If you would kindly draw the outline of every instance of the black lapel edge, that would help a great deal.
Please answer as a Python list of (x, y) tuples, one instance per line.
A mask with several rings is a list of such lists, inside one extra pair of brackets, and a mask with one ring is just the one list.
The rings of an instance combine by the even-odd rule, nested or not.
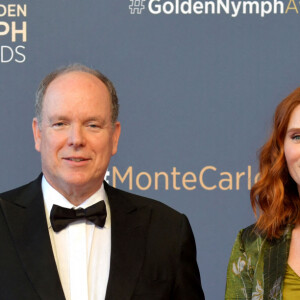
[(132, 202), (130, 198), (136, 196), (111, 187), (105, 183), (105, 188), (110, 206), (111, 210), (111, 250), (110, 273), (107, 287), (106, 300), (113, 300), (118, 299), (127, 300), (131, 299), (135, 287), (138, 280), (141, 268), (145, 257), (147, 234), (151, 212), (151, 207), (147, 206), (136, 207)]
[(54, 299), (61, 300), (65, 299), (54, 257), (48, 230), (41, 187), (41, 183), (42, 173), (36, 180), (26, 185), (8, 192), (1, 194), (2, 199), (1, 204), (6, 221), (22, 265), (28, 277), (34, 288), (43, 300), (50, 300)]

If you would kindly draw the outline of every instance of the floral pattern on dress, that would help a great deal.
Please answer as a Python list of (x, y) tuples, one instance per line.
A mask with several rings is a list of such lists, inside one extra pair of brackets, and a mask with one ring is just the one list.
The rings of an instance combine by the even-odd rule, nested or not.
[(284, 277), (293, 226), (291, 225), (287, 226), (283, 234), (279, 239), (269, 240), (255, 231), (255, 226), (253, 225), (240, 231), (234, 244), (228, 266), (225, 299), (230, 300), (282, 300), (282, 293)]
[(242, 257), (239, 257), (237, 263), (233, 263), (233, 270), (234, 274), (238, 275), (239, 276), (243, 270), (246, 264), (246, 261), (243, 260)]
[(281, 289), (282, 277), (279, 277), (275, 282), (271, 290), (270, 289), (269, 299), (274, 300), (281, 299)]
[(253, 292), (252, 296), (252, 300), (263, 300), (263, 289), (260, 281), (258, 279), (257, 282), (255, 292)]

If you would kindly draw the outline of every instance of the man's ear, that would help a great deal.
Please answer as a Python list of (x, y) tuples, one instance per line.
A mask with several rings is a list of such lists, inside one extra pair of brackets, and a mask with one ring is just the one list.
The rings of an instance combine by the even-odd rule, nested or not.
[(115, 155), (117, 153), (118, 143), (121, 131), (121, 126), (120, 122), (116, 122), (114, 126), (113, 138), (112, 155)]
[(33, 118), (32, 127), (33, 133), (35, 144), (35, 149), (39, 152), (40, 152), (41, 144), (41, 130), (40, 130), (37, 118)]

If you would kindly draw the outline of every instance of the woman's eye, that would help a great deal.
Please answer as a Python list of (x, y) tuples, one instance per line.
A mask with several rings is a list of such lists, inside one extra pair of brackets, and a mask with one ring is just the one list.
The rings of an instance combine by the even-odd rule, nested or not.
[(295, 140), (300, 140), (300, 135), (296, 135), (292, 136), (292, 139)]

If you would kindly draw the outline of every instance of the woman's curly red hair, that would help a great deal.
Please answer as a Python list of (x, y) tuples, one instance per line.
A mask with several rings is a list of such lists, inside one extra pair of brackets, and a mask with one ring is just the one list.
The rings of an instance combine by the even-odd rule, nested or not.
[(300, 104), (300, 87), (294, 91), (277, 106), (273, 121), (273, 129), (270, 138), (261, 149), (259, 158), (260, 166), (260, 178), (258, 182), (254, 184), (251, 190), (250, 195), (252, 207), (257, 218), (256, 228), (265, 233), (268, 239), (279, 238), (287, 224), (293, 224), (300, 219), (300, 200), (297, 185), (290, 175), (287, 167), (284, 150), (284, 142), (290, 117), (295, 108)]

